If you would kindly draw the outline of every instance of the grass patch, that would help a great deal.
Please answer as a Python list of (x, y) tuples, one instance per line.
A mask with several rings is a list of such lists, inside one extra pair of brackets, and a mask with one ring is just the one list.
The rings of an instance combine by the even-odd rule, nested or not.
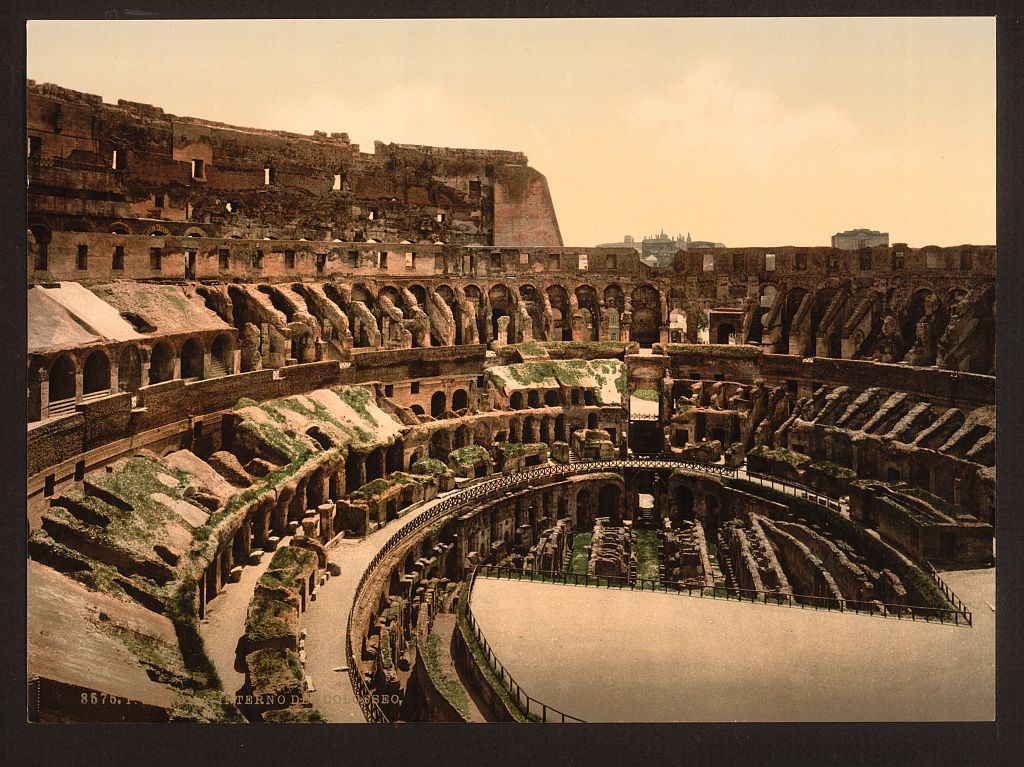
[(579, 533), (574, 537), (572, 551), (569, 568), (569, 574), (585, 575), (587, 572), (592, 533)]
[(660, 558), (658, 553), (659, 535), (656, 530), (637, 530), (636, 535), (636, 540), (634, 544), (634, 552), (637, 564), (637, 580), (645, 580), (654, 581), (656, 586), (660, 584)]
[(441, 640), (438, 635), (431, 633), (424, 639), (417, 639), (418, 650), (422, 655), (428, 675), (436, 688), (441, 694), (455, 709), (464, 720), (468, 720), (470, 716), (468, 696), (462, 684), (447, 666), (443, 664), (439, 657), (442, 653)]

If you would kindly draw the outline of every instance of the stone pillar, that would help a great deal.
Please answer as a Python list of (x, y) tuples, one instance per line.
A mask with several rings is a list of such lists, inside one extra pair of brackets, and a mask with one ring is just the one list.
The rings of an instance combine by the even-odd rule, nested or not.
[(320, 519), (320, 535), (323, 542), (329, 541), (334, 536), (333, 521), (336, 505), (334, 501), (330, 501), (319, 505), (317, 509)]
[(119, 377), (119, 365), (111, 361), (110, 367), (109, 382), (109, 391), (112, 393), (118, 393)]
[(205, 351), (203, 357), (203, 372), (202, 379), (208, 378), (211, 366), (212, 360), (212, 353), (209, 351)]
[(149, 379), (151, 363), (151, 350), (144, 348), (140, 350), (141, 364), (141, 374), (140, 387), (149, 386)]
[(76, 403), (82, 401), (84, 393), (84, 373), (82, 369), (76, 369), (75, 376), (75, 399)]
[(48, 418), (49, 396), (48, 370), (44, 368), (38, 369), (39, 383), (39, 404), (40, 420), (45, 420)]
[(228, 374), (233, 374), (241, 371), (241, 348), (236, 348), (231, 354), (228, 371)]
[(175, 355), (173, 363), (173, 367), (172, 380), (180, 379), (181, 375), (181, 362), (180, 351), (179, 354)]

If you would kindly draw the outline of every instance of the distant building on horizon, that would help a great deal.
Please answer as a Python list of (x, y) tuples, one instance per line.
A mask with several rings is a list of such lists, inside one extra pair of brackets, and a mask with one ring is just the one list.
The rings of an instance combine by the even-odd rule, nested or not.
[(872, 247), (880, 245), (889, 246), (889, 233), (860, 228), (834, 234), (831, 239), (832, 247), (845, 250), (856, 250), (867, 247)]
[(625, 235), (622, 242), (612, 243), (602, 243), (597, 247), (631, 247), (640, 254), (642, 262), (654, 267), (671, 267), (675, 253), (695, 248), (704, 248), (725, 247), (724, 243), (720, 243), (708, 241), (694, 241), (689, 233), (684, 237), (680, 234), (673, 238), (662, 231), (660, 234), (643, 238), (638, 247), (636, 240), (630, 235)]

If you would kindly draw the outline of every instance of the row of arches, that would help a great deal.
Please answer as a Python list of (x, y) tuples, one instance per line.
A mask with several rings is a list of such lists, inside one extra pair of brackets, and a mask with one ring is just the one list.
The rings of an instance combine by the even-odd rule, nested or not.
[(54, 403), (113, 392), (135, 393), (141, 387), (179, 378), (188, 379), (208, 378), (233, 373), (235, 341), (231, 333), (221, 333), (213, 338), (193, 337), (159, 340), (149, 348), (135, 344), (125, 344), (118, 349), (107, 347), (61, 353), (48, 362), (42, 359), (34, 363), (37, 369), (44, 372), (47, 389), (46, 403)]

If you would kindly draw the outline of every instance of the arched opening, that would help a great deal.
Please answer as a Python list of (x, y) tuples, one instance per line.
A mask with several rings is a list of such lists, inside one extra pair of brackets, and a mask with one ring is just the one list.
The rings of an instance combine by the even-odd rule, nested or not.
[(412, 453), (409, 458), (408, 467), (408, 471), (412, 472), (415, 465), (421, 458), (419, 451)]
[(83, 394), (89, 394), (110, 391), (110, 360), (102, 350), (96, 350), (91, 353), (86, 360), (83, 372)]
[(404, 467), (404, 450), (401, 441), (397, 441), (387, 449), (386, 460), (386, 469), (389, 474), (396, 471), (401, 471)]
[(76, 394), (75, 375), (75, 364), (69, 356), (60, 356), (50, 368), (48, 376), (49, 384), (49, 395), (48, 399), (50, 403), (74, 398)]
[(599, 420), (597, 413), (588, 413), (587, 422), (587, 429), (597, 429)]
[(536, 420), (533, 416), (529, 416), (524, 420), (522, 440), (525, 443), (535, 443), (539, 441), (539, 437), (537, 431), (537, 425)]
[(423, 407), (418, 404), (412, 404), (409, 409), (415, 414), (419, 416), (425, 415), (425, 411)]
[(181, 379), (195, 379), (203, 377), (203, 351), (197, 342), (193, 339), (188, 339), (181, 349)]
[(559, 399), (558, 392), (554, 390), (547, 390), (544, 394), (544, 404), (547, 406), (559, 406)]
[(446, 410), (446, 396), (444, 391), (441, 390), (434, 393), (431, 398), (430, 408), (431, 410), (431, 416), (437, 418), (442, 416)]
[(694, 505), (694, 494), (686, 487), (680, 484), (675, 491), (675, 504), (676, 518), (673, 522), (678, 526), (680, 520), (693, 521), (695, 518)]
[(438, 429), (431, 434), (430, 445), (430, 456), (443, 461), (447, 461), (448, 455), (451, 451), (449, 433), (443, 429)]
[(581, 489), (576, 496), (576, 525), (579, 530), (590, 530), (593, 526), (594, 515), (590, 500), (590, 492), (586, 489)]
[(607, 484), (599, 491), (599, 516), (609, 517), (613, 525), (619, 525), (621, 518), (619, 506), (620, 500), (620, 491), (617, 485), (613, 484)]
[(672, 310), (669, 316), (670, 343), (686, 343), (687, 324), (686, 315), (682, 309), (677, 308)]
[(211, 366), (210, 377), (222, 376), (233, 372), (233, 350), (230, 336), (226, 334), (222, 334), (215, 339), (211, 348)]
[(630, 333), (630, 340), (637, 342), (644, 346), (648, 346), (659, 341), (661, 310), (661, 297), (657, 289), (650, 285), (641, 285), (634, 290), (631, 296), (631, 302), (633, 317)]
[(598, 320), (600, 315), (596, 290), (591, 285), (581, 285), (575, 291), (580, 312), (583, 316), (582, 341), (588, 341), (598, 340)]
[(118, 368), (118, 386), (120, 391), (132, 393), (136, 392), (142, 384), (142, 368), (141, 355), (138, 348), (132, 344), (123, 348), (120, 356)]
[(523, 395), (521, 391), (515, 391), (510, 396), (509, 403), (512, 410), (521, 410), (523, 407)]
[(527, 396), (528, 402), (528, 406), (531, 408), (535, 408), (540, 406), (541, 399), (540, 392), (535, 389), (530, 389)]
[(452, 396), (452, 410), (457, 412), (468, 408), (468, 394), (465, 389), (460, 389), (455, 390)]
[(735, 329), (733, 325), (729, 323), (722, 323), (718, 325), (717, 334), (717, 344), (730, 344), (730, 336), (735, 334)]
[(49, 228), (39, 225), (30, 226), (28, 231), (31, 235), (31, 239), (29, 239), (29, 249), (33, 256), (33, 269), (37, 271), (44, 271), (48, 269), (48, 252), (51, 239), (51, 234)]
[(151, 385), (171, 380), (174, 374), (174, 357), (172, 347), (166, 342), (160, 342), (152, 349), (149, 376), (149, 384)]
[(569, 437), (566, 424), (566, 419), (563, 413), (555, 418), (555, 439), (561, 441), (568, 442)]
[[(499, 335), (499, 326), (498, 319), (502, 316), (511, 316), (512, 301), (508, 289), (503, 285), (498, 284), (492, 287), (488, 293), (488, 297), (491, 307), (491, 319), (490, 317), (492, 338), (498, 341)], [(509, 335), (506, 341), (513, 344), (516, 340), (513, 336), (511, 322), (508, 327)]]
[(350, 451), (347, 456), (345, 466), (346, 488), (346, 493), (349, 494), (358, 489), (362, 484), (362, 456), (358, 453), (354, 451)]
[(547, 288), (548, 301), (551, 307), (553, 321), (552, 330), (552, 340), (572, 340), (571, 318), (568, 314), (568, 295), (565, 289), (557, 284)]
[(381, 446), (370, 452), (366, 459), (365, 467), (366, 477), (366, 483), (383, 477), (385, 472), (385, 451)]

